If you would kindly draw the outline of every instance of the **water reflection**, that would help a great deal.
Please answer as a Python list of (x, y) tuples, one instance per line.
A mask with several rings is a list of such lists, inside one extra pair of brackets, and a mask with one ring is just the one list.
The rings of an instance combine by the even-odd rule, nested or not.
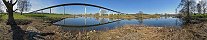
[(119, 27), (124, 26), (122, 25), (135, 24), (141, 25), (139, 24), (150, 26), (165, 27), (181, 27), (182, 23), (182, 20), (181, 20), (177, 18), (167, 17), (169, 18), (163, 17), (159, 18), (155, 18), (145, 19), (141, 18), (131, 19), (123, 19), (107, 18), (101, 18), (85, 17), (80, 17), (76, 18), (68, 18), (58, 22), (54, 23), (54, 24), (63, 26), (61, 27), (62, 29), (68, 31), (68, 30), (72, 31), (70, 30), (77, 31), (84, 31), (82, 30), (86, 31), (89, 30), (87, 31), (94, 30), (100, 30), (100, 31), (113, 29)]

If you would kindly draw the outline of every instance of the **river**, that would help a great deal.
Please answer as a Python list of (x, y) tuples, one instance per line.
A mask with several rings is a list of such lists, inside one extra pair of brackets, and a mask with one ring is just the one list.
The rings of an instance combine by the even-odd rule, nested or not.
[(61, 29), (65, 30), (66, 31), (92, 31), (90, 30), (102, 31), (109, 30), (124, 26), (125, 25), (144, 25), (148, 26), (161, 27), (181, 27), (183, 23), (182, 24), (182, 20), (178, 18), (168, 17), (153, 18), (143, 19), (123, 19), (107, 18), (101, 18), (85, 17), (78, 17), (76, 18), (67, 18), (62, 20), (55, 23), (53, 24), (58, 25), (59, 25)]

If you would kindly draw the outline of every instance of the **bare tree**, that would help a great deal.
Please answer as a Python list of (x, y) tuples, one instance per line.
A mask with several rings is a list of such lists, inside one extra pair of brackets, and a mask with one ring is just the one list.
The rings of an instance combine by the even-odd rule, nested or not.
[(3, 11), (1, 5), (0, 7), (0, 13), (1, 13), (5, 12)]
[(205, 7), (207, 7), (207, 3), (206, 0), (201, 0), (198, 4), (202, 5), (201, 6), (202, 11), (201, 9), (202, 13), (203, 11), (203, 15), (205, 13), (207, 8)]
[(143, 17), (144, 12), (142, 11), (138, 11), (140, 12), (136, 14), (139, 15), (142, 17)]
[(138, 11), (140, 12), (136, 14), (145, 14), (141, 11)]
[(197, 3), (193, 0), (181, 0), (181, 2), (178, 6), (178, 8), (181, 8), (179, 12), (181, 13), (184, 18), (190, 19), (191, 17), (189, 16), (193, 13), (195, 13), (196, 8), (195, 10), (196, 4)]
[(179, 4), (177, 9), (176, 10), (179, 8), (181, 8), (179, 12), (181, 15), (180, 15), (183, 19), (184, 17), (184, 19), (186, 23), (190, 22), (191, 18), (192, 20), (191, 16), (194, 12), (195, 13), (196, 8), (196, 4), (195, 0), (181, 0), (180, 4)]
[(197, 12), (200, 14), (204, 14), (206, 11), (206, 5), (207, 7), (206, 2), (205, 0), (202, 0), (198, 2), (197, 5)]
[(198, 3), (197, 6), (197, 10), (198, 14), (202, 14), (202, 7), (200, 3)]
[(13, 8), (15, 4), (16, 5), (18, 1), (18, 0), (2, 0), (6, 7), (6, 10), (8, 14), (8, 18), (7, 22), (8, 20), (7, 24), (14, 25), (16, 25), (16, 22), (14, 21), (13, 12), (15, 12)]
[(29, 0), (19, 0), (17, 6), (18, 10), (21, 12), (21, 16), (23, 12), (31, 10), (30, 9), (30, 5), (31, 7)]
[(5, 12), (3, 10), (3, 5), (0, 1), (0, 13), (1, 13)]
[(1, 10), (0, 9), (0, 13), (3, 13), (5, 11)]

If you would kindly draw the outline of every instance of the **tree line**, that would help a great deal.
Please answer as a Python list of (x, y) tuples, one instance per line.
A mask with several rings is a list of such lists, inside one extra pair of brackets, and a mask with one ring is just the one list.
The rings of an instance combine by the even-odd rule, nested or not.
[(185, 18), (190, 19), (191, 17), (191, 15), (195, 14), (193, 15), (198, 14), (206, 14), (207, 8), (207, 0), (199, 0), (201, 1), (195, 0), (181, 0), (181, 1), (176, 10), (176, 14), (177, 13), (181, 14), (179, 15)]

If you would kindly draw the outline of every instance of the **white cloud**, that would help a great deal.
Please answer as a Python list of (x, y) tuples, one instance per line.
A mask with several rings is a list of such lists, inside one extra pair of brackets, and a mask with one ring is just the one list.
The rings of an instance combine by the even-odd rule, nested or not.
[(193, 0), (197, 3), (201, 2), (199, 1), (203, 1), (207, 2), (207, 0)]
[(203, 0), (193, 0), (197, 3), (200, 3), (198, 2)]

